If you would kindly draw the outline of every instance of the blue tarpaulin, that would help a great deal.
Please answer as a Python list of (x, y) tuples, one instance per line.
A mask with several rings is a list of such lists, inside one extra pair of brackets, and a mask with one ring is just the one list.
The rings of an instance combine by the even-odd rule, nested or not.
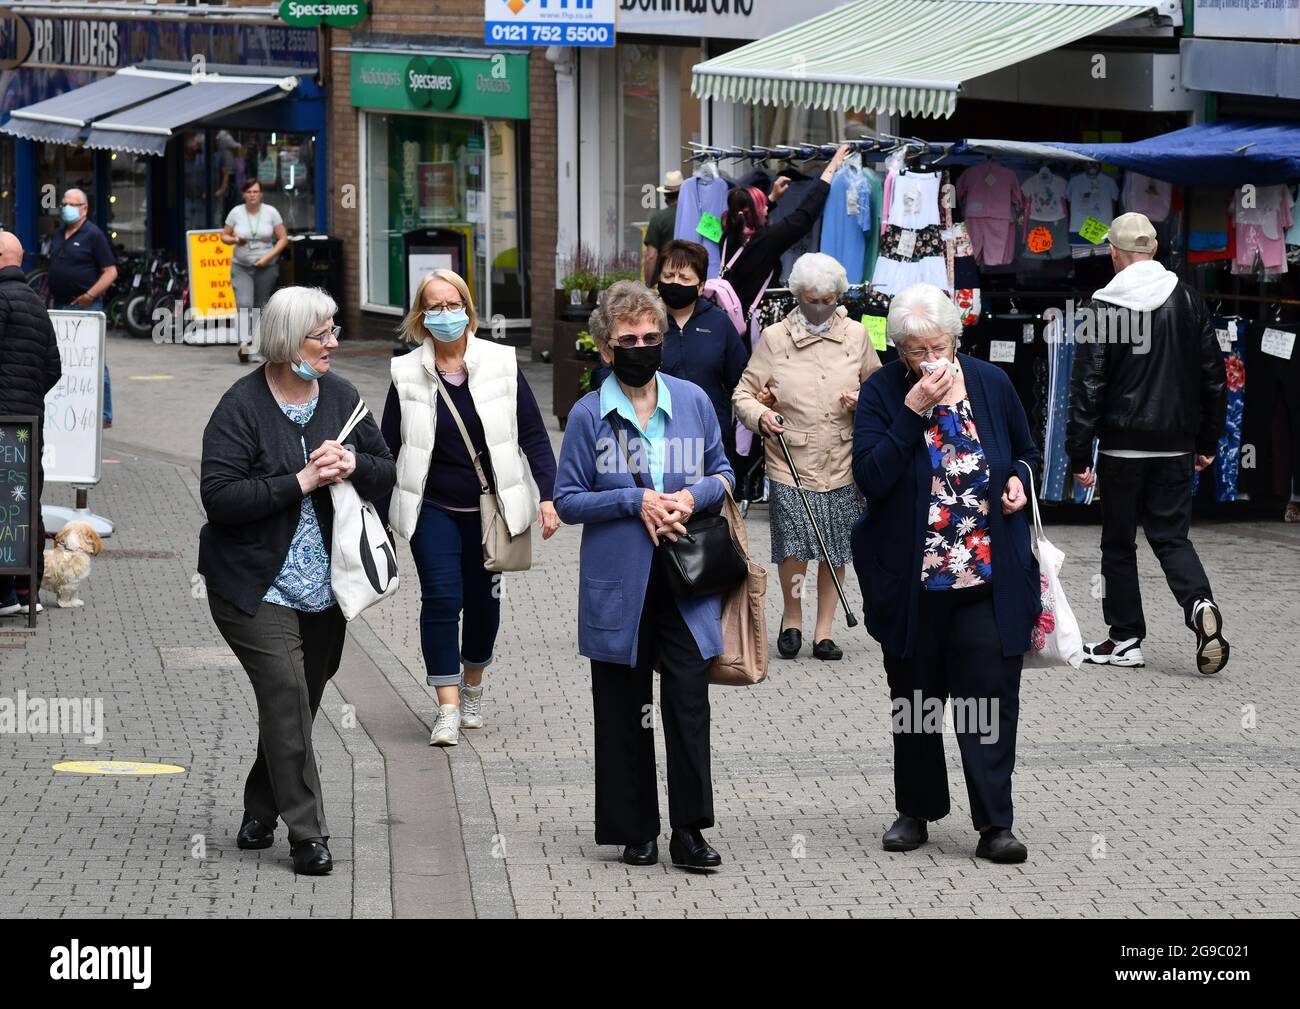
[(1197, 125), (1132, 143), (1099, 143), (1095, 144), (1053, 143), (1049, 145), (1089, 156), (1096, 160), (1176, 184), (1195, 187), (1228, 189), (1247, 184), (1268, 185), (1300, 181), (1300, 124), (1256, 121), (1225, 120)]

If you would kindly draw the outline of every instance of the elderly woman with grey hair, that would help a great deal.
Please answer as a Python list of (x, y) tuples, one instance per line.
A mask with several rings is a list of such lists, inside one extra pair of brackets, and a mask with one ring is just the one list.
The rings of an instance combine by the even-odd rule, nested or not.
[(770, 515), (772, 558), (778, 567), (785, 603), (777, 650), (785, 659), (798, 655), (802, 642), (801, 591), (809, 560), (821, 560), (817, 580), (817, 608), (813, 655), (820, 660), (839, 660), (843, 654), (830, 637), (837, 599), (834, 580), (821, 555), (815, 534), (795, 488), (795, 481), (774, 435), (783, 433), (838, 576), (850, 555), (850, 531), (860, 511), (850, 466), (853, 419), (860, 386), (881, 364), (863, 325), (850, 320), (838, 301), (849, 286), (843, 265), (824, 253), (808, 253), (795, 261), (788, 283), (799, 303), (783, 320), (764, 330), (732, 399), (736, 414), (749, 429), (767, 435), (765, 468), (770, 482)]
[(332, 870), (322, 790), (311, 740), (312, 725), (325, 685), (339, 666), (347, 624), (331, 590), (330, 550), (333, 514), (329, 485), (348, 480), (365, 500), (387, 493), (395, 483), (395, 465), (374, 419), (368, 416), (353, 430), (346, 445), (335, 441), (361, 398), (352, 383), (331, 373), (330, 348), (338, 344), (337, 305), (322, 289), (291, 287), (276, 291), (263, 310), (261, 332), (266, 365), (236, 382), (223, 396), (204, 431), (200, 493), (208, 519), (200, 534), (198, 562), (214, 622), (251, 680), (258, 710), (259, 747), (244, 788), (244, 816), (236, 841), (241, 850), (270, 847), (278, 818), (286, 822), (295, 872), (319, 876)]
[(927, 824), (950, 812), (942, 733), (944, 702), (951, 695), (954, 727), (962, 759), (973, 824), (980, 836), (975, 855), (997, 862), (1024, 862), (1028, 850), (1012, 833), (1012, 787), (1022, 660), (1041, 612), (1040, 574), (1030, 544), (1025, 485), (1040, 461), (1022, 405), (1006, 374), (995, 366), (956, 352), (962, 327), (959, 310), (941, 289), (917, 283), (892, 298), (886, 329), (900, 355), (864, 385), (859, 398), (853, 436), (853, 474), (867, 502), (867, 513), (853, 535), (854, 563), (864, 597), (865, 628), (881, 644), (892, 701), (896, 819), (883, 836), (885, 851), (909, 851), (928, 840)]
[(639, 867), (656, 864), (661, 827), (652, 725), (645, 716), (652, 706), (652, 672), (657, 669), (666, 748), (672, 863), (691, 870), (717, 869), (722, 858), (701, 833), (714, 825), (710, 746), (709, 673), (713, 658), (722, 653), (722, 595), (678, 596), (654, 555), (661, 542), (684, 534), (691, 515), (720, 507), (734, 482), (715, 409), (702, 388), (659, 371), (667, 319), (663, 301), (637, 281), (620, 281), (610, 286), (593, 316), (592, 332), (613, 375), (581, 399), (569, 414), (555, 487), (555, 506), (563, 522), (583, 525), (579, 568), (578, 647), (591, 660), (595, 775), (595, 834), (597, 844), (624, 845), (623, 862)]

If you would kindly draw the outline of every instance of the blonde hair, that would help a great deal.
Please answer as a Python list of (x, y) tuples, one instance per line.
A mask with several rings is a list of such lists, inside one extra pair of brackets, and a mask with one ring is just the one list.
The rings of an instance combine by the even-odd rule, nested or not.
[(635, 322), (648, 316), (652, 318), (661, 333), (667, 331), (667, 316), (664, 304), (657, 294), (638, 281), (624, 280), (613, 283), (602, 295), (600, 304), (592, 315), (588, 328), (598, 346), (607, 346), (617, 322)]
[(468, 318), (467, 333), (474, 333), (478, 327), (478, 317), (469, 288), (464, 279), (449, 269), (437, 269), (424, 276), (414, 292), (410, 309), (400, 328), (400, 335), (409, 343), (419, 343), (431, 336), (423, 324), (425, 292), (429, 284), (436, 279), (447, 283), (456, 289), (464, 305)]

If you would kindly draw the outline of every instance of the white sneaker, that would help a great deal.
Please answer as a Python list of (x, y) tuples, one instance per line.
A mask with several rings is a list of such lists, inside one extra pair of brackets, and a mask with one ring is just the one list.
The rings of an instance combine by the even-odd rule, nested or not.
[(461, 718), (461, 712), (458, 706), (450, 704), (442, 704), (440, 708), (430, 738), (430, 745), (441, 746), (453, 746), (458, 744), (459, 729)]
[[(11, 604), (0, 606), (0, 616), (4, 616), (21, 615), (25, 616), (29, 615), (29, 606), (20, 602), (16, 602)], [(37, 601), (36, 606), (36, 611), (38, 614), (44, 612), (43, 604)]]
[(460, 727), (466, 729), (475, 729), (483, 727), (483, 721), (481, 707), (484, 688), (481, 684), (477, 686), (463, 685), (460, 689)]
[(1140, 648), (1141, 639), (1133, 638), (1117, 641), (1108, 638), (1103, 642), (1084, 645), (1085, 661), (1096, 664), (1124, 667), (1143, 667), (1145, 663)]
[(1195, 605), (1192, 612), (1191, 625), (1197, 636), (1197, 649), (1196, 653), (1198, 669), (1202, 674), (1209, 675), (1219, 672), (1227, 663), (1230, 650), (1227, 640), (1223, 637), (1222, 630), (1223, 623), (1221, 614), (1215, 603), (1208, 599), (1201, 599)]

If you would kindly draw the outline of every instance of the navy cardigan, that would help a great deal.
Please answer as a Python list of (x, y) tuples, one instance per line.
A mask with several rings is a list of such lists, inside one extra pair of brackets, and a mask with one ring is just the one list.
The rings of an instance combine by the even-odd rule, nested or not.
[[(853, 463), (854, 478), (869, 505), (854, 529), (852, 542), (854, 565), (864, 599), (864, 625), (888, 655), (910, 658), (917, 638), (923, 547), (931, 497), (932, 467), (923, 436), (930, 422), (903, 404), (912, 383), (910, 372), (900, 358), (874, 373), (861, 387), (855, 417)], [(1031, 549), (1030, 506), (1004, 517), (999, 500), (1009, 476), (1019, 475), (1029, 493), (1026, 466), (1037, 473), (1041, 456), (1029, 430), (1026, 414), (1007, 375), (996, 366), (959, 354), (974, 420), (990, 469), (989, 527), (992, 557), (994, 610), (1005, 657), (1024, 654), (1030, 648), (1030, 633), (1042, 609), (1038, 566)]]

